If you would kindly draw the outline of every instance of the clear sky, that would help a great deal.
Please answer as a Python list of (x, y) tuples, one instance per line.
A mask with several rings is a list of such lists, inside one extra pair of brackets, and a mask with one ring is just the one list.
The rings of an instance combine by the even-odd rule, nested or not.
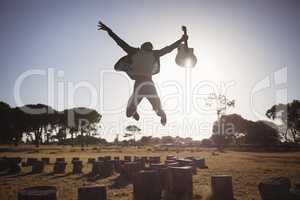
[[(202, 102), (204, 95), (213, 92), (225, 93), (229, 99), (236, 99), (236, 107), (228, 111), (238, 113), (244, 117), (253, 120), (263, 119), (265, 111), (275, 103), (300, 99), (299, 87), (300, 63), (300, 0), (201, 0), (173, 1), (119, 0), (105, 1), (99, 0), (0, 0), (0, 100), (7, 102), (12, 106), (29, 103), (46, 103), (60, 110), (67, 107), (78, 106), (90, 106), (95, 108), (103, 115), (101, 136), (111, 140), (118, 133), (122, 134), (125, 126), (134, 123), (142, 128), (144, 135), (162, 136), (167, 135), (187, 137), (200, 139), (210, 136), (212, 122), (216, 119), (216, 113)], [(100, 18), (132, 46), (138, 46), (145, 41), (151, 41), (155, 48), (161, 48), (179, 39), (182, 33), (180, 27), (185, 24), (188, 29), (190, 47), (193, 47), (198, 59), (197, 67), (190, 69), (181, 68), (175, 64), (176, 51), (161, 58), (161, 72), (154, 77), (168, 117), (168, 126), (161, 127), (159, 120), (151, 110), (148, 102), (144, 100), (139, 110), (142, 118), (138, 123), (125, 117), (125, 109), (133, 84), (123, 73), (117, 73), (112, 70), (117, 59), (126, 54), (103, 32), (97, 31), (97, 23)], [(227, 90), (219, 90), (223, 84)]]

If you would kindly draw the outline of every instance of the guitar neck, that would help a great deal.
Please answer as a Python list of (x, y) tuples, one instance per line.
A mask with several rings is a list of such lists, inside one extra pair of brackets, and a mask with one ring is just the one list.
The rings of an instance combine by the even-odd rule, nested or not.
[[(185, 36), (187, 36), (187, 28), (184, 26), (182, 26), (182, 30), (183, 30)], [(187, 48), (188, 46), (188, 41), (186, 40), (184, 40), (184, 44), (185, 44)]]

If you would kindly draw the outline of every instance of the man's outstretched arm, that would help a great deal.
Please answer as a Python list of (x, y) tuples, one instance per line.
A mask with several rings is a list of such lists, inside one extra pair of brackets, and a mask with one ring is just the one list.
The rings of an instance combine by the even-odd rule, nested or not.
[(188, 39), (188, 36), (184, 35), (181, 38), (172, 44), (163, 48), (159, 50), (157, 50), (157, 55), (160, 57), (165, 55), (171, 52), (175, 49), (184, 41)]
[(125, 52), (129, 54), (134, 52), (137, 49), (133, 47), (132, 47), (129, 45), (117, 35), (107, 26), (100, 21), (99, 20), (98, 29), (98, 30), (102, 30), (107, 32), (111, 37)]

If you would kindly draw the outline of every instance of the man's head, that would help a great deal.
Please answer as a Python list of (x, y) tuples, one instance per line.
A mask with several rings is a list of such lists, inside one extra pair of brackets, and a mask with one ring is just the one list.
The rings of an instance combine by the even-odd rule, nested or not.
[(151, 42), (146, 42), (142, 44), (141, 47), (142, 50), (149, 51), (153, 50), (153, 46)]

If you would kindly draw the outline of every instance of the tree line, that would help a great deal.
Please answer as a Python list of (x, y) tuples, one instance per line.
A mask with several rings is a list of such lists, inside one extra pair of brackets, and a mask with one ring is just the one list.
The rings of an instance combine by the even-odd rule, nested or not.
[[(4, 102), (0, 102), (0, 144), (13, 144), (17, 145), (26, 139), (26, 143), (35, 144), (36, 148), (41, 144), (54, 144), (81, 145), (82, 149), (85, 145), (92, 144), (109, 144), (106, 140), (96, 137), (100, 126), (101, 114), (93, 109), (82, 107), (77, 107), (58, 111), (47, 105), (41, 104), (30, 104), (19, 107), (10, 107), (10, 105)], [(210, 138), (202, 140), (199, 144), (203, 146), (221, 146), (235, 144), (239, 145), (242, 144), (272, 145), (284, 143), (300, 144), (300, 100), (295, 100), (286, 104), (276, 104), (266, 111), (266, 116), (271, 120), (275, 120), (281, 124), (277, 125), (271, 121), (254, 121), (248, 120), (237, 114), (223, 114), (219, 116), (217, 121), (215, 121), (212, 130), (213, 134)], [(124, 137), (128, 137), (129, 140), (118, 141), (118, 133), (115, 140), (112, 144), (123, 146), (132, 145), (162, 144), (167, 143), (196, 143), (190, 138), (185, 138), (167, 136), (160, 138), (156, 138), (144, 136), (139, 140), (135, 142), (135, 135), (140, 134), (141, 130), (133, 124), (125, 128), (127, 132)]]
[(24, 136), (30, 141), (34, 143), (37, 148), (41, 144), (48, 144), (54, 140), (61, 143), (67, 139), (67, 134), (71, 135), (71, 144), (79, 140), (82, 148), (87, 144), (86, 140), (97, 134), (99, 127), (99, 123), (102, 117), (100, 113), (93, 109), (82, 107), (77, 107), (60, 111), (58, 111), (47, 105), (41, 104), (30, 104), (19, 107), (10, 107), (10, 105), (4, 102), (0, 102), (0, 143), (5, 144), (13, 144), (17, 145), (22, 142)]
[(270, 121), (253, 121), (245, 119), (241, 116), (237, 114), (222, 115), (213, 125), (213, 134), (210, 139), (220, 146), (224, 145), (233, 144), (247, 144), (270, 145), (274, 145), (282, 143), (288, 143), (299, 144), (300, 140), (300, 100), (294, 100), (290, 103), (284, 104), (278, 104), (273, 106), (269, 109), (265, 113), (268, 118), (272, 120), (277, 120), (278, 125)]

